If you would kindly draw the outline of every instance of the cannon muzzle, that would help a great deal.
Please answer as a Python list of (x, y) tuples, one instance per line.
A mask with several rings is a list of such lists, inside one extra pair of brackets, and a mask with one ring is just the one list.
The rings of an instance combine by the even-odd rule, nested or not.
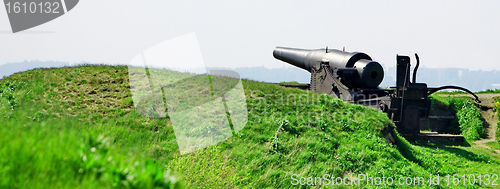
[(273, 55), (275, 58), (293, 65), (306, 70), (310, 72), (312, 67), (309, 66), (315, 66), (304, 63), (307, 61), (305, 61), (307, 56), (310, 52), (310, 50), (297, 49), (281, 47), (275, 47), (277, 48), (273, 51)]
[(320, 49), (312, 50), (298, 49), (283, 47), (276, 47), (273, 52), (273, 56), (278, 59), (300, 68), (304, 69), (310, 72), (317, 62), (328, 62), (331, 70), (330, 71), (335, 72), (338, 70), (356, 69), (357, 74), (344, 74), (340, 76), (343, 84), (350, 88), (377, 88), (383, 80), (384, 74), (383, 68), (378, 62), (372, 61), (371, 57), (364, 53), (356, 52), (348, 52), (332, 49)]

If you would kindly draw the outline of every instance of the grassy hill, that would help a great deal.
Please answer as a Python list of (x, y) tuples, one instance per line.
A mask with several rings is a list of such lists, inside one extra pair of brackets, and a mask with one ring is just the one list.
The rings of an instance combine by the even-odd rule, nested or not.
[[(313, 182), (316, 177), (322, 177), (322, 184), (326, 184), (325, 175), (337, 177), (352, 178), (361, 185), (348, 185), (347, 188), (377, 187), (362, 180), (362, 174), (372, 177), (394, 177), (394, 185), (381, 185), (390, 188), (415, 187), (411, 185), (397, 186), (399, 177), (411, 179), (424, 176), (426, 185), (419, 187), (430, 188), (427, 181), (430, 175), (462, 174), (498, 174), (500, 157), (487, 150), (472, 148), (462, 144), (411, 144), (396, 133), (392, 133), (396, 140), (395, 145), (391, 144), (384, 138), (394, 127), (385, 114), (370, 108), (346, 103), (336, 98), (296, 89), (289, 89), (276, 85), (243, 80), (248, 113), (248, 123), (243, 129), (226, 140), (213, 146), (184, 155), (180, 154), (170, 117), (156, 118), (142, 116), (135, 111), (131, 94), (127, 67), (82, 66), (51, 69), (38, 69), (12, 75), (0, 81), (0, 184), (0, 188), (107, 188), (112, 187), (147, 188), (288, 188), (304, 177), (303, 183)], [(448, 186), (442, 176), (441, 187), (465, 187), (469, 188), (490, 187), (483, 184)], [(328, 181), (329, 185), (303, 187), (339, 188)]]

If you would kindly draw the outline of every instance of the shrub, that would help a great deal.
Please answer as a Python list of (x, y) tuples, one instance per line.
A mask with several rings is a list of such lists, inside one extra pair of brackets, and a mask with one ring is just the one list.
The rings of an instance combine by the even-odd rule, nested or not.
[(8, 81), (1, 85), (0, 86), (0, 97), (2, 97), (7, 100), (7, 101), (11, 108), (12, 109), (19, 104), (15, 97), (15, 91), (21, 88), (24, 84), (24, 82), (13, 81), (13, 82)]
[(462, 101), (455, 103), (455, 109), (457, 110), (457, 114), (458, 122), (460, 126), (460, 129), (462, 133), (467, 140), (477, 140), (486, 136), (486, 133), (483, 126), (483, 121), (482, 121), (479, 109), (476, 107), (474, 103), (468, 100), (462, 100)]
[(477, 140), (486, 137), (486, 133), (484, 129), (483, 122), (481, 117), (480, 112), (475, 103), (470, 100), (472, 99), (457, 97), (442, 97), (435, 95), (431, 95), (434, 106), (437, 104), (444, 106), (447, 106), (452, 112), (456, 114), (456, 118), (450, 125), (447, 130), (450, 131), (458, 131), (468, 140)]

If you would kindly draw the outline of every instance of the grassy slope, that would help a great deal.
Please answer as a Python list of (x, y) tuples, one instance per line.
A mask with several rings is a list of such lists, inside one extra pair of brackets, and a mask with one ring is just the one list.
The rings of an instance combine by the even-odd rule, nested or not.
[(302, 176), (321, 176), (328, 173), (337, 176), (364, 173), (374, 176), (421, 176), (426, 177), (430, 174), (480, 174), (495, 173), (500, 165), (500, 159), (489, 151), (457, 146), (433, 145), (413, 145), (400, 138), (397, 147), (387, 143), (382, 134), (392, 124), (383, 113), (365, 107), (348, 104), (328, 96), (251, 81), (243, 81), (249, 114), (249, 122), (242, 131), (217, 145), (185, 155), (180, 156), (170, 120), (166, 118), (149, 118), (138, 115), (133, 108), (128, 83), (127, 67), (100, 67), (88, 66), (84, 67), (35, 70), (17, 74), (0, 81), (3, 91), (0, 100), (1, 137), (0, 160), (0, 187), (99, 187), (122, 186), (147, 188), (180, 185), (168, 170), (173, 170), (188, 187), (216, 188), (247, 187), (255, 188), (268, 187), (289, 187), (292, 173)]
[[(0, 186), (17, 187), (37, 187), (58, 188), (127, 186), (145, 188), (157, 186), (176, 186), (180, 184), (170, 174), (166, 173), (163, 165), (154, 161), (166, 161), (170, 156), (163, 156), (153, 144), (168, 144), (175, 145), (175, 140), (171, 139), (172, 130), (165, 128), (164, 120), (149, 119), (141, 117), (132, 111), (127, 82), (127, 68), (119, 67), (81, 67), (71, 68), (34, 70), (14, 75), (0, 81), (2, 91), (0, 100), (1, 138), (2, 147), (0, 151)], [(164, 126), (154, 133), (150, 125), (160, 122)], [(153, 157), (141, 155), (145, 151), (154, 151)]]

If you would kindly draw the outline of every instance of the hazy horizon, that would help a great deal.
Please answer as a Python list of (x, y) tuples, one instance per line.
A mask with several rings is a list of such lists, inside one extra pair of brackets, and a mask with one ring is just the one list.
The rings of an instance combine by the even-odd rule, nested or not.
[[(458, 68), (431, 68), (423, 66), (419, 68), (417, 76), (417, 82), (422, 83), (427, 83), (429, 87), (435, 87), (447, 85), (456, 85), (464, 87), (474, 91), (483, 91), (489, 89), (500, 89), (500, 81), (497, 80), (497, 71), (500, 75), (500, 70), (483, 71)], [(301, 83), (310, 83), (310, 73), (300, 68), (284, 66), (277, 68), (268, 68), (261, 66), (256, 66), (252, 67), (239, 67), (235, 68), (219, 67), (194, 68), (196, 72), (205, 71), (222, 69), (235, 71), (244, 79), (248, 79), (257, 81), (274, 83), (295, 81)], [(0, 79), (6, 76), (14, 73), (26, 71), (40, 66), (40, 61), (26, 61), (24, 62), (0, 65)], [(379, 87), (387, 88), (395, 85), (395, 67), (386, 67), (384, 69), (385, 76), (383, 81)], [(101, 64), (97, 63), (82, 62), (77, 64), (72, 64), (65, 62), (44, 61), (43, 63), (49, 67), (73, 66), (85, 64)], [(108, 64), (111, 65), (128, 66), (124, 64)]]

